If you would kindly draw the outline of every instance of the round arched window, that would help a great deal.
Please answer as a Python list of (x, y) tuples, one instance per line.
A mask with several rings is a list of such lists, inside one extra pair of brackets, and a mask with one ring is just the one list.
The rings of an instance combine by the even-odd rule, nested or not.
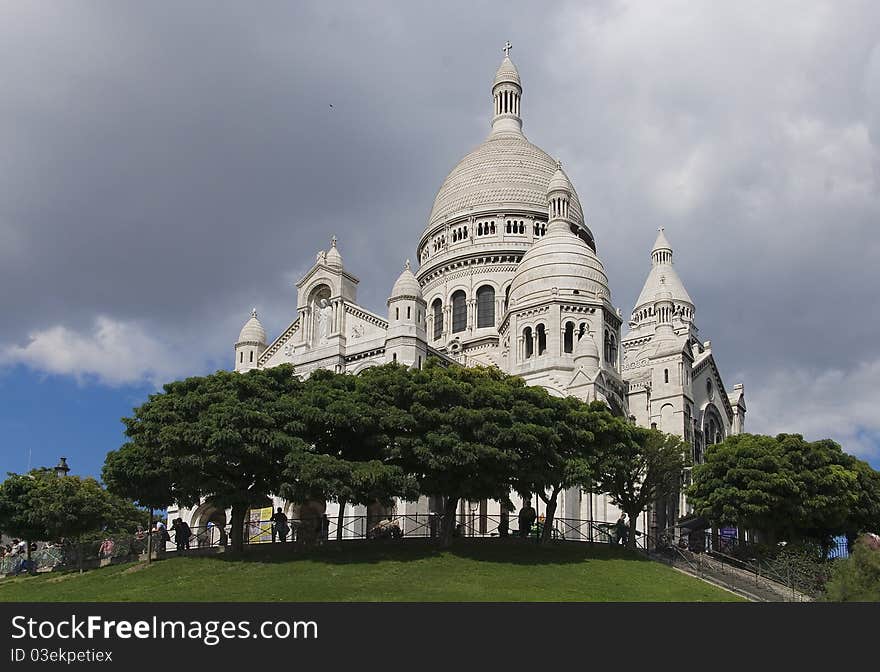
[(708, 395), (709, 400), (714, 400), (714, 389), (711, 380), (707, 380), (706, 387), (707, 397)]

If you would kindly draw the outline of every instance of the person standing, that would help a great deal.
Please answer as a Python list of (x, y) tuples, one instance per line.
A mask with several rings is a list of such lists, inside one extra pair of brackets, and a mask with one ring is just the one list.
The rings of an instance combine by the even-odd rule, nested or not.
[(625, 546), (628, 539), (628, 526), (625, 513), (622, 513), (616, 523), (615, 527), (617, 538), (617, 543)]
[(272, 543), (274, 543), (277, 535), (279, 541), (283, 543), (286, 542), (289, 531), (289, 527), (288, 520), (281, 507), (278, 507), (276, 512), (271, 516), (270, 520), (272, 524)]
[(329, 535), (330, 522), (326, 513), (323, 513), (320, 520), (320, 538), (322, 542), (328, 541)]
[(531, 505), (530, 499), (526, 499), (518, 515), (519, 531), (519, 535), (524, 538), (527, 538), (536, 519), (537, 515), (535, 510)]

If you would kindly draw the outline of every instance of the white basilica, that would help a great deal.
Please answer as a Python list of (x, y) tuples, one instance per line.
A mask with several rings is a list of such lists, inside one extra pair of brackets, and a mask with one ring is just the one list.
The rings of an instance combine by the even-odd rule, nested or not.
[[(487, 139), (458, 163), (442, 183), (416, 249), (417, 271), (407, 261), (388, 298), (386, 315), (376, 314), (357, 304), (358, 278), (347, 271), (334, 237), (329, 250), (319, 252), (315, 264), (297, 284), (297, 314), (283, 332), (269, 342), (255, 311), (243, 327), (235, 346), (235, 371), (293, 363), (301, 375), (318, 368), (354, 373), (388, 361), (419, 367), (431, 356), (460, 365), (490, 365), (546, 388), (551, 394), (605, 401), (614, 411), (639, 423), (682, 436), (691, 444), (698, 463), (706, 446), (743, 430), (745, 407), (742, 384), (726, 390), (709, 342), (698, 340), (694, 304), (673, 265), (673, 250), (661, 228), (649, 256), (645, 245), (646, 282), (630, 315), (626, 336), (621, 334), (623, 318), (614, 303), (592, 229), (587, 225), (579, 198), (560, 163), (524, 137), (521, 116), (522, 86), (518, 71), (506, 53), (493, 81), (491, 127)], [(604, 497), (574, 489), (564, 493), (556, 516), (563, 518), (613, 521), (619, 513)], [(683, 511), (684, 502), (672, 502), (640, 520), (639, 529), (663, 530)], [(486, 518), (499, 515), (498, 502), (461, 503), (461, 515), (475, 517), (478, 529), (486, 530)], [(423, 497), (419, 502), (398, 502), (396, 514), (427, 514), (436, 504)], [(217, 513), (204, 506), (180, 513), (193, 525), (204, 524)], [(350, 506), (345, 515), (380, 515), (386, 512)], [(277, 499), (272, 506), (285, 506), (293, 518), (297, 509)], [(325, 505), (331, 520), (338, 514), (335, 503)]]

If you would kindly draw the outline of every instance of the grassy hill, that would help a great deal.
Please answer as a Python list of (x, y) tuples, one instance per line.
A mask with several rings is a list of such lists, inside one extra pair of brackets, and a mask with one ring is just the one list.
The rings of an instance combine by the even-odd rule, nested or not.
[(462, 539), (447, 552), (419, 543), (360, 543), (320, 548), (296, 553), (277, 547), (235, 559), (221, 556), (171, 558), (150, 564), (117, 565), (82, 573), (72, 572), (0, 579), (0, 601), (468, 601), (735, 601), (738, 596), (617, 548), (574, 543), (544, 547), (518, 540), (468, 543)]

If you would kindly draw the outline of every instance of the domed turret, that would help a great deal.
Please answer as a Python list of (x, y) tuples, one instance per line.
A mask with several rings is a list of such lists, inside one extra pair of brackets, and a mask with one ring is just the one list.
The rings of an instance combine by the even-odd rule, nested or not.
[(250, 317), (241, 329), (238, 340), (239, 343), (246, 342), (265, 344), (266, 340), (266, 333), (264, 328), (257, 316), (256, 309), (253, 309)]
[(258, 358), (266, 348), (266, 331), (257, 316), (256, 309), (253, 309), (250, 317), (242, 328), (235, 346), (235, 371), (245, 371), (256, 367)]
[(410, 261), (406, 260), (404, 269), (393, 286), (388, 302), (388, 327), (385, 350), (386, 360), (420, 368), (427, 357), (426, 322), (427, 305), (423, 297), (420, 285), (411, 269)]
[(334, 235), (331, 239), (331, 248), (326, 254), (325, 258), (327, 265), (340, 270), (343, 266), (342, 258), (337, 248), (337, 239)]
[(580, 338), (575, 349), (574, 356), (574, 361), (575, 369), (583, 369), (585, 373), (591, 376), (600, 369), (600, 357), (599, 350), (594, 337), (590, 331), (586, 331)]
[(421, 288), (414, 274), (412, 273), (410, 261), (408, 259), (405, 264), (405, 268), (396, 281), (392, 289), (390, 300), (400, 297), (410, 296), (421, 298), (422, 296)]
[(591, 247), (571, 231), (570, 216), (573, 187), (557, 161), (556, 170), (548, 184), (547, 198), (549, 220), (547, 234), (532, 246), (526, 253), (518, 266), (511, 285), (510, 296), (510, 305), (519, 308), (552, 296), (554, 292), (564, 296), (579, 295), (599, 300), (610, 299), (608, 281), (602, 264)]

